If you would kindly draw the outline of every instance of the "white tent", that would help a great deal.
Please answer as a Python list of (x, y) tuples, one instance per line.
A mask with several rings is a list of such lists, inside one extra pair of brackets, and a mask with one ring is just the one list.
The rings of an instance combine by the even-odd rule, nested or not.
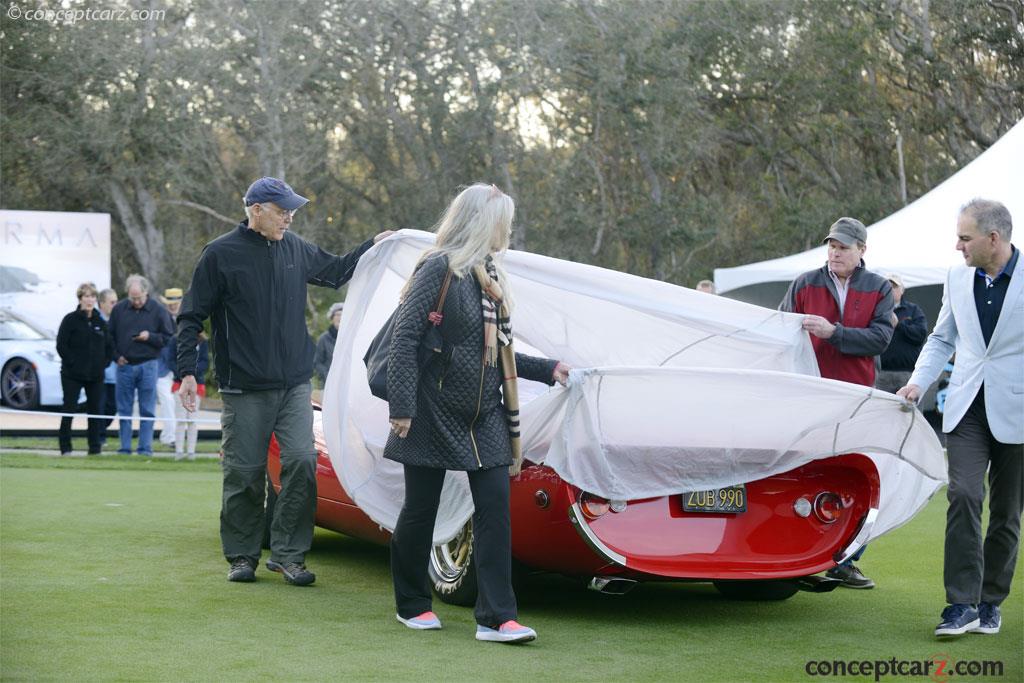
[[(941, 284), (949, 267), (963, 262), (962, 257), (955, 249), (955, 225), (959, 206), (977, 196), (1000, 201), (1008, 207), (1018, 229), (1017, 242), (1024, 227), (1024, 121), (1018, 123), (991, 147), (944, 182), (908, 206), (870, 226), (865, 259), (868, 267), (875, 272), (898, 272), (908, 288)], [(715, 269), (714, 278), (719, 293), (764, 283), (788, 283), (801, 273), (822, 266), (826, 260), (826, 247), (820, 247), (785, 257), (729, 268)], [(844, 212), (838, 207), (836, 218)], [(773, 296), (774, 301), (781, 300), (781, 296)], [(827, 230), (823, 225), (822, 237)]]

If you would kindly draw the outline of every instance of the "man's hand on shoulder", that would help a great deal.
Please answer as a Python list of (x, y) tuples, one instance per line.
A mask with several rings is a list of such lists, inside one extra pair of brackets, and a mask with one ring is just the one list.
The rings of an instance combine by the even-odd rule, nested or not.
[(396, 232), (393, 230), (388, 230), (382, 232), (378, 234), (374, 237), (374, 244), (376, 244), (390, 236)]
[(811, 334), (822, 339), (828, 339), (832, 337), (836, 330), (836, 326), (823, 317), (816, 315), (805, 315), (802, 323), (802, 327)]

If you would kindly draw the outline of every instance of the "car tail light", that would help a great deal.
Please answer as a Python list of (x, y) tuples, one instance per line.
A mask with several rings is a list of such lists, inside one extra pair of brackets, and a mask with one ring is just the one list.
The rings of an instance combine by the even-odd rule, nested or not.
[(835, 523), (840, 518), (843, 508), (842, 500), (838, 494), (831, 492), (822, 492), (814, 499), (813, 509), (815, 516), (821, 521), (827, 524)]
[(590, 519), (596, 519), (604, 515), (610, 510), (610, 505), (609, 501), (601, 497), (585, 492), (580, 495), (580, 507), (586, 517)]

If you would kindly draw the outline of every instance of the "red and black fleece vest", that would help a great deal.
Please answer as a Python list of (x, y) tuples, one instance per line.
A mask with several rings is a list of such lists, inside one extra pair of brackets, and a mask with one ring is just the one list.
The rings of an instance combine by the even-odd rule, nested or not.
[(837, 326), (831, 339), (826, 340), (810, 335), (822, 377), (840, 380), (873, 387), (875, 376), (874, 356), (879, 355), (886, 349), (893, 333), (891, 315), (894, 305), (891, 283), (879, 275), (865, 270), (863, 260), (849, 279), (844, 311), (840, 311), (838, 293), (826, 266), (800, 275), (792, 283), (780, 307), (784, 311), (822, 316)]

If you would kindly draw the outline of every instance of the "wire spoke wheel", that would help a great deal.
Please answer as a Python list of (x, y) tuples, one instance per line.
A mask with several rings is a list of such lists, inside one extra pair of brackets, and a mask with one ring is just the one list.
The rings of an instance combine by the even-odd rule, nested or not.
[(453, 539), (445, 543), (434, 545), (431, 551), (428, 572), (435, 591), (440, 599), (445, 603), (465, 606), (473, 605), (476, 599), (477, 589), (476, 571), (473, 561), (473, 538), (472, 521), (470, 520)]

